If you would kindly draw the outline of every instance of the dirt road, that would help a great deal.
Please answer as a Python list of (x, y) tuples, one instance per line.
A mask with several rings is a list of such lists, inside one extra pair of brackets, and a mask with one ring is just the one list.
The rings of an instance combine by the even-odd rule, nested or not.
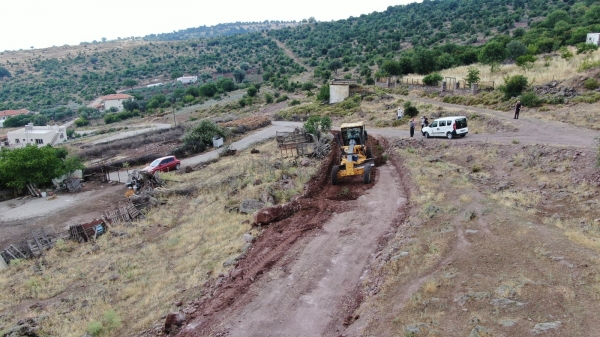
[(396, 219), (402, 216), (402, 210), (406, 203), (407, 199), (403, 192), (398, 172), (391, 164), (379, 168), (379, 179), (368, 192), (354, 201), (349, 201), (351, 211), (335, 214), (324, 224), (322, 229), (313, 235), (306, 237), (290, 250), (299, 252), (293, 261), (287, 265), (280, 263), (259, 283), (249, 296), (256, 296), (241, 312), (232, 315), (223, 325), (229, 329), (229, 336), (332, 336), (343, 329), (343, 318), (337, 314), (354, 305), (355, 291), (365, 268), (374, 256), (378, 240), (388, 232)]

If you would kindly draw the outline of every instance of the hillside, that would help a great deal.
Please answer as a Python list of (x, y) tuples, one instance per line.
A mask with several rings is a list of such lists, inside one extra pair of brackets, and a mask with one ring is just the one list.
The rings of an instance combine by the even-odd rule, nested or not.
[[(294, 23), (241, 23), (192, 28), (176, 32), (145, 36), (144, 40), (183, 40), (169, 42), (132, 40), (59, 47), (37, 50), (0, 53), (0, 110), (23, 108), (39, 111), (75, 103), (89, 102), (99, 95), (126, 88), (133, 83), (143, 85), (151, 82), (162, 81), (185, 74), (198, 75), (207, 83), (220, 74), (226, 74), (245, 64), (267, 74), (264, 80), (286, 78), (305, 70), (279, 47), (285, 46), (287, 54), (293, 53), (297, 59), (312, 70), (315, 78), (323, 81), (336, 76), (339, 70), (363, 83), (373, 84), (373, 78), (414, 73), (423, 74), (475, 63), (492, 64), (510, 63), (520, 56), (553, 52), (564, 46), (583, 42), (588, 31), (600, 31), (600, 7), (591, 1), (533, 1), (477, 0), (464, 1), (444, 0), (390, 7), (386, 10), (334, 22), (315, 22), (299, 26)], [(266, 34), (252, 33), (210, 38), (214, 34), (241, 33), (270, 28)]]
[(151, 41), (162, 41), (187, 40), (197, 38), (204, 38), (221, 36), (225, 36), (262, 31), (267, 30), (298, 26), (301, 23), (293, 21), (291, 22), (281, 21), (266, 21), (262, 22), (242, 22), (218, 24), (213, 26), (202, 26), (175, 31), (168, 33), (152, 34), (144, 36), (142, 40)]
[(183, 42), (156, 42), (130, 41), (91, 45), (60, 47), (40, 50), (0, 53), (0, 62), (13, 76), (0, 80), (0, 110), (16, 108), (26, 108), (32, 110), (39, 110), (67, 104), (71, 102), (83, 103), (105, 93), (109, 93), (126, 87), (127, 80), (132, 80), (140, 84), (166, 80), (186, 74), (201, 75), (205, 79), (211, 79), (213, 73), (227, 73), (246, 64), (251, 68), (266, 69), (274, 68), (281, 73), (294, 74), (304, 70), (282, 52), (275, 42), (256, 33), (225, 37), (192, 40)]

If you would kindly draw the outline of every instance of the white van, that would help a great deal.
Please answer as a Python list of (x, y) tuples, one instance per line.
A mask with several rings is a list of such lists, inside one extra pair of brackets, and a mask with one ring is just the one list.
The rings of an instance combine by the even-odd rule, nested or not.
[(466, 136), (468, 132), (467, 121), (466, 116), (453, 116), (451, 117), (445, 117), (434, 120), (432, 123), (422, 129), (422, 135), (427, 138), (434, 137), (447, 137), (449, 140), (458, 136), (462, 137)]

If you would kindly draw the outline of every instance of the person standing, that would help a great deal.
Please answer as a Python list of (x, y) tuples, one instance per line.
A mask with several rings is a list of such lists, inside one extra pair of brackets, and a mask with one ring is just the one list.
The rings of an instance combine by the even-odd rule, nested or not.
[(414, 117), (413, 117), (410, 122), (410, 137), (412, 138), (414, 135), (415, 125), (415, 121)]
[(519, 115), (521, 107), (522, 106), (520, 101), (517, 101), (517, 102), (515, 106), (515, 112), (514, 119), (518, 119), (519, 117)]
[(421, 132), (425, 126), (425, 118), (423, 115), (421, 118)]
[(397, 113), (397, 119), (399, 119), (403, 118), (403, 110), (402, 108), (398, 108)]

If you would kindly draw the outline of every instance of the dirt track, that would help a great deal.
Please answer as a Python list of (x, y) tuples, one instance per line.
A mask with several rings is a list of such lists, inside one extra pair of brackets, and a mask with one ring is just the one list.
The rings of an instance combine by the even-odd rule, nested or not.
[[(360, 177), (345, 179), (336, 187), (329, 183), (332, 160), (338, 153), (332, 152), (321, 168), (318, 177), (312, 181), (304, 197), (289, 205), (295, 212), (291, 217), (269, 226), (249, 253), (229, 275), (219, 279), (208, 296), (193, 303), (184, 311), (189, 313), (191, 318), (179, 335), (184, 336), (212, 335), (253, 336), (265, 335), (298, 336), (335, 335), (352, 321), (344, 313), (353, 311), (361, 302), (360, 278), (392, 228), (400, 223), (407, 200), (407, 191), (400, 176), (401, 172), (397, 166), (390, 164), (376, 168), (373, 184), (363, 185)], [(376, 156), (381, 157), (381, 150), (376, 151)]]

